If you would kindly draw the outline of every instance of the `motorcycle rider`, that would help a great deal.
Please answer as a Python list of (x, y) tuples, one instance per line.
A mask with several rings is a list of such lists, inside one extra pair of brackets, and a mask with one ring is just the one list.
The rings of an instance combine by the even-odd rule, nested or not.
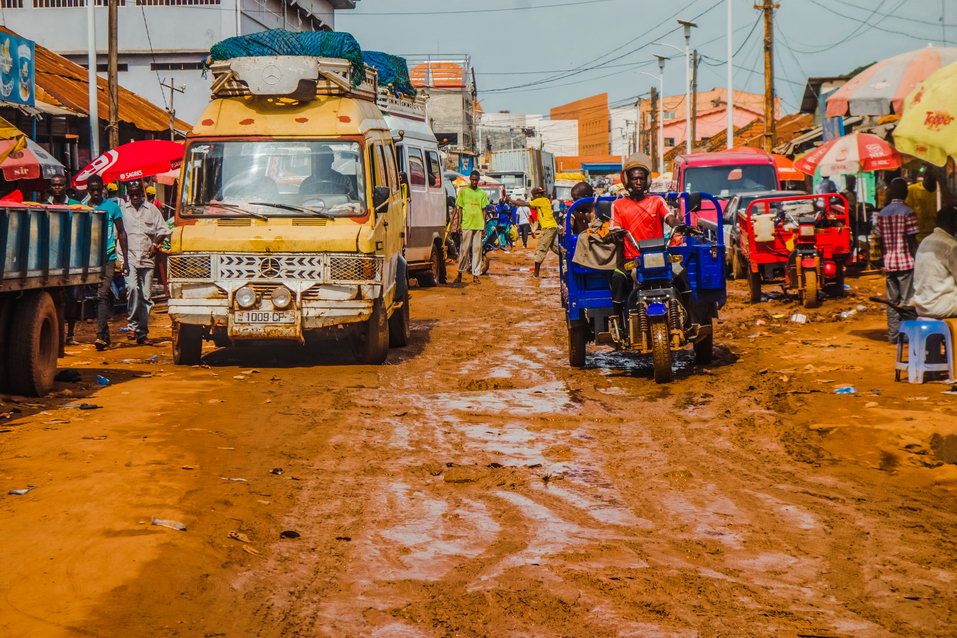
[[(621, 179), (627, 190), (628, 197), (618, 199), (613, 203), (611, 226), (628, 231), (636, 243), (648, 239), (662, 238), (664, 234), (663, 223), (672, 227), (679, 226), (679, 217), (669, 210), (662, 197), (647, 196), (651, 172), (651, 162), (649, 157), (642, 153), (636, 153), (628, 157), (621, 172)], [(613, 310), (613, 318), (622, 322), (624, 304), (632, 287), (632, 278), (620, 268), (616, 268), (611, 277), (611, 287)], [(624, 241), (625, 259), (630, 260), (638, 257), (637, 247), (626, 237)]]

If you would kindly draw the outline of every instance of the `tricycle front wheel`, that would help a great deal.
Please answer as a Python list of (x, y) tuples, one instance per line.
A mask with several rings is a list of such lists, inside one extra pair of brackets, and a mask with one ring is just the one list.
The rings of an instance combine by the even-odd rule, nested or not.
[(802, 305), (806, 308), (813, 308), (819, 306), (818, 293), (819, 285), (817, 272), (813, 270), (807, 270), (803, 272), (804, 286), (801, 292), (801, 299)]
[(672, 357), (672, 352), (670, 346), (669, 332), (667, 324), (663, 322), (656, 322), (651, 325), (651, 334), (654, 377), (656, 383), (668, 383), (673, 380)]

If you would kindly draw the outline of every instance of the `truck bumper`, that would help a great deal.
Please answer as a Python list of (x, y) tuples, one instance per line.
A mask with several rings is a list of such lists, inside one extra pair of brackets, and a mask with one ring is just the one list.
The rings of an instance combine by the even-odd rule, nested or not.
[(243, 340), (276, 339), (302, 340), (306, 332), (334, 326), (366, 321), (371, 315), (373, 306), (372, 300), (325, 301), (309, 301), (296, 308), (295, 312), (297, 321), (290, 324), (240, 324), (233, 321), (233, 313), (230, 309), (227, 300), (201, 299), (168, 299), (169, 316), (175, 321), (184, 324), (211, 327), (226, 327), (230, 338)]

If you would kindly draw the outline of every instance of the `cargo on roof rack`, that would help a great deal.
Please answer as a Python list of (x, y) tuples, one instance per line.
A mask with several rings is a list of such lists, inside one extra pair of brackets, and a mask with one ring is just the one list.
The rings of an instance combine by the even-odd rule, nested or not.
[(376, 102), (378, 90), (377, 73), (370, 67), (365, 67), (364, 77), (356, 84), (353, 64), (347, 59), (296, 55), (235, 57), (227, 60), (212, 62), (209, 67), (213, 78), (211, 89), (214, 98), (255, 96), (274, 97), (285, 97), (302, 101), (308, 101), (320, 96), (346, 96)]
[(389, 90), (380, 86), (377, 93), (376, 103), (383, 113), (420, 121), (426, 121), (426, 109), (425, 104), (427, 97), (421, 94), (414, 97), (403, 95), (396, 95)]

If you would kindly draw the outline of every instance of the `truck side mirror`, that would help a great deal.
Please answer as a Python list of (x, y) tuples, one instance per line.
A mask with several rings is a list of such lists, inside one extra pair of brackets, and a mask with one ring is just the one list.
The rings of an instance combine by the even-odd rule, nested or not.
[(693, 192), (689, 194), (688, 203), (688, 207), (690, 211), (695, 212), (701, 210), (702, 200), (702, 196), (700, 192)]
[(373, 206), (376, 213), (381, 212), (387, 206), (391, 192), (388, 186), (375, 186), (373, 190)]

